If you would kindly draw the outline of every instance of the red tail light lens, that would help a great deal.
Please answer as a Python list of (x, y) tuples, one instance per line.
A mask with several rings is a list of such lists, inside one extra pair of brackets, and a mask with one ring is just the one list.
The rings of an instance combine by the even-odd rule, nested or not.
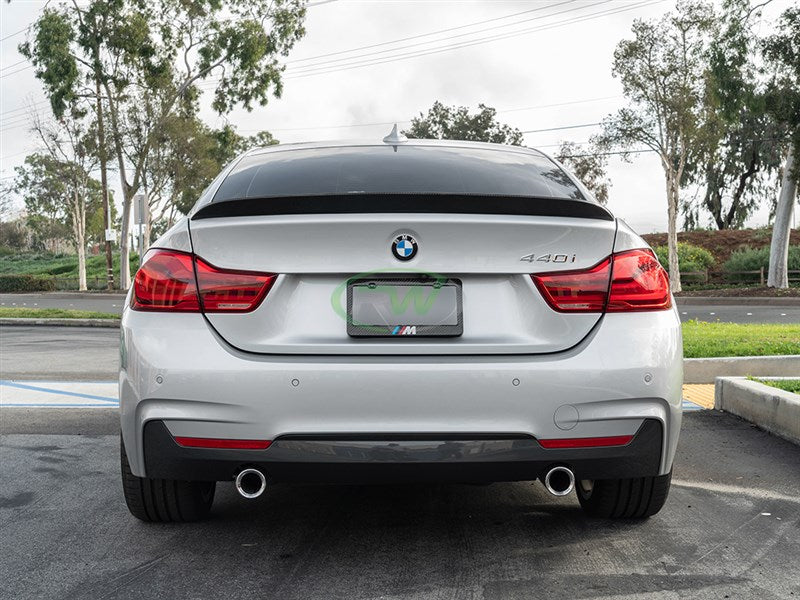
[(247, 312), (255, 309), (261, 302), (276, 279), (276, 274), (259, 273), (240, 271), (220, 270), (199, 258), (195, 258), (195, 263), (202, 304), (204, 312)]
[(585, 270), (530, 275), (550, 307), (559, 312), (621, 312), (663, 310), (671, 307), (668, 275), (650, 249), (638, 249), (615, 254), (597, 265)]
[(639, 249), (615, 254), (613, 258), (613, 275), (607, 312), (647, 311), (667, 309), (671, 307), (671, 299), (668, 275), (651, 250)]
[(556, 310), (562, 312), (602, 312), (606, 306), (611, 268), (611, 259), (606, 259), (597, 265), (587, 270), (579, 271), (569, 271), (537, 275), (530, 275), (549, 305)]
[(192, 258), (190, 254), (166, 250), (156, 249), (148, 252), (142, 266), (136, 274), (133, 285), (134, 290), (132, 296), (131, 307), (137, 310), (149, 311), (199, 312), (200, 308), (198, 299)]
[(219, 269), (188, 253), (170, 250), (157, 249), (149, 251), (141, 268), (136, 274), (131, 304), (133, 309), (146, 311), (201, 312), (225, 312), (246, 312), (254, 310), (262, 301), (276, 279), (276, 274)]

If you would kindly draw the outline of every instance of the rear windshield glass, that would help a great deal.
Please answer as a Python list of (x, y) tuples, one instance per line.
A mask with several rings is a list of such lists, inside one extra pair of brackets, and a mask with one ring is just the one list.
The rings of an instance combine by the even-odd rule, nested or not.
[(528, 153), (487, 149), (431, 146), (387, 146), (378, 146), (305, 149), (271, 152), (244, 158), (227, 177), (216, 193), (214, 202), (250, 198), (359, 194), (438, 194), (522, 196), (552, 198), (584, 199), (580, 191), (557, 165), (545, 157)]

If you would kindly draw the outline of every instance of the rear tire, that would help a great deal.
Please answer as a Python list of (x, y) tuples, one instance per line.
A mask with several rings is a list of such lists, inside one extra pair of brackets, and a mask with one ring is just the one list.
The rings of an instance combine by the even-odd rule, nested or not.
[(122, 481), (125, 500), (128, 508), (132, 515), (145, 522), (190, 522), (206, 518), (211, 508), (214, 497), (216, 482), (199, 482), (143, 478), (133, 475), (128, 462), (124, 444), (121, 439), (120, 446)]
[(668, 475), (627, 479), (593, 480), (585, 480), (577, 482), (576, 489), (579, 501), (584, 511), (590, 516), (600, 518), (647, 518), (659, 512), (666, 501), (670, 489), (671, 471)]

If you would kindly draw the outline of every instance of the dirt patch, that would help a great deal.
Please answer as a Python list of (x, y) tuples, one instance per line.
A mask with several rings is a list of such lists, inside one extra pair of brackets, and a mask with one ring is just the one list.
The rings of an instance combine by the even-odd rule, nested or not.
[[(703, 231), (678, 232), (678, 242), (686, 242), (703, 248), (711, 252), (716, 261), (716, 267), (721, 267), (734, 251), (746, 248), (757, 248), (768, 247), (771, 242), (771, 229), (767, 228), (755, 229)], [(661, 246), (667, 244), (667, 233), (656, 233), (641, 236), (652, 246)], [(790, 245), (800, 245), (800, 230), (795, 229), (790, 232)]]

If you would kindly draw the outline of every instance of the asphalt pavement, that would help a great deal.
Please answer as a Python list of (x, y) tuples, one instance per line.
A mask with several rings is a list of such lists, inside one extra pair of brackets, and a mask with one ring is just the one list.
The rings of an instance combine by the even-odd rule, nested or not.
[(0, 326), (0, 379), (64, 380), (71, 381), (117, 380), (119, 361), (119, 329), (109, 328), (21, 326)]
[(138, 522), (127, 511), (120, 490), (116, 409), (71, 409), (72, 419), (64, 418), (65, 409), (3, 409), (0, 421), (0, 581), (5, 599), (153, 598), (410, 599), (651, 598), (800, 598), (800, 448), (714, 410), (687, 414), (675, 465), (672, 492), (663, 511), (645, 522), (592, 520), (583, 515), (574, 496), (553, 498), (535, 481), (489, 485), (331, 486), (276, 485), (254, 502), (239, 498), (230, 484), (220, 484), (211, 519), (197, 524), (155, 525)]
[[(749, 298), (747, 303), (737, 304), (736, 298), (730, 298), (718, 304), (701, 305), (687, 304), (697, 299), (679, 299), (679, 312), (683, 322), (690, 319), (742, 323), (800, 323), (800, 298), (782, 300), (783, 305), (771, 305), (766, 298), (763, 304), (754, 303)], [(124, 305), (124, 296), (120, 294), (74, 293), (47, 293), (45, 294), (0, 294), (0, 306), (7, 307), (38, 308), (59, 308), (97, 311), (121, 315)]]
[(800, 306), (775, 306), (745, 305), (741, 306), (719, 305), (688, 306), (679, 304), (678, 309), (682, 323), (692, 319), (702, 321), (712, 322), (751, 323), (780, 323), (793, 324), (800, 323)]

